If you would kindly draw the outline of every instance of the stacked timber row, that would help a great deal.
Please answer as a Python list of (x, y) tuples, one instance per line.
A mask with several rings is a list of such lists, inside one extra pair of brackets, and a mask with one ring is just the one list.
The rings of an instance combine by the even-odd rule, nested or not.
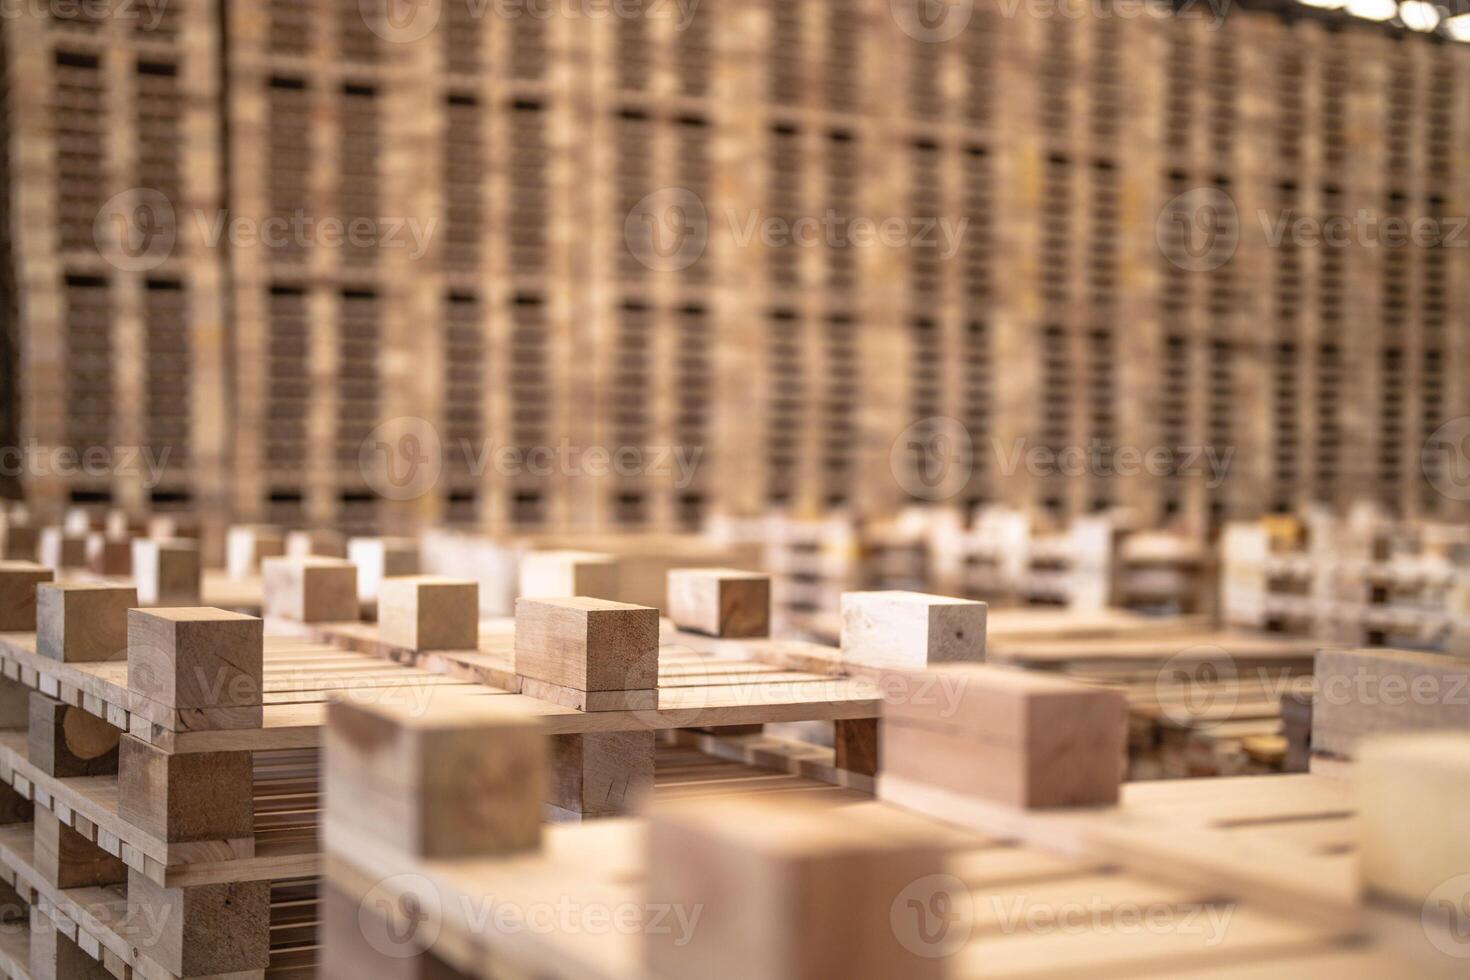
[(35, 447), (43, 453), (24, 462), (26, 493), (55, 518), (68, 502), (118, 504), (134, 512), (222, 506), (226, 474), (224, 325), (226, 285), (212, 230), (224, 202), (220, 173), (218, 23), (212, 5), (192, 1), (162, 5), (27, 5), (5, 24), (10, 205), (7, 239), (18, 296), (19, 438), (6, 445)]
[[(881, 520), (908, 503), (1015, 506), (1057, 524), (1112, 505), (1198, 536), (1266, 510), (1373, 499), (1402, 517), (1453, 517), (1463, 511), (1451, 420), (1466, 415), (1464, 296), (1450, 286), (1464, 263), (1466, 45), (1343, 19), (1147, 6), (1022, 17), (998, 4), (959, 5), (938, 25), (906, 2), (625, 4), (612, 16), (446, 1), (406, 18), (374, 4), (280, 0), (259, 9), (171, 3), (158, 23), (27, 15), (6, 23), (9, 165), (17, 188), (10, 246), (20, 291), (23, 436), (50, 446), (129, 445), (173, 448), (161, 482), (124, 472), (26, 478), (47, 506), (103, 498), (132, 508), (223, 501), (242, 520), (391, 530), (445, 523), (496, 531), (586, 526), (684, 530), (715, 514), (808, 516), (838, 506)], [(218, 328), (225, 294), (235, 330), (227, 347)]]

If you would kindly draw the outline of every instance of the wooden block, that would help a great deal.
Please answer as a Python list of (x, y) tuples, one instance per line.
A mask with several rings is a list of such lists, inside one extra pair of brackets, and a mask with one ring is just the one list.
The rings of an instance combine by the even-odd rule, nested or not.
[(141, 539), (132, 541), (133, 578), (137, 586), (140, 603), (149, 606), (179, 606), (196, 605), (201, 601), (202, 587), (202, 564), (198, 543), (193, 541)]
[(658, 609), (584, 597), (549, 599), (517, 599), (516, 607), (515, 649), (517, 674), (582, 691), (648, 690), (658, 687)]
[(883, 709), (883, 774), (1015, 806), (1031, 808), (1112, 804), (1117, 801), (1124, 767), (1128, 708), (1123, 694), (1048, 675), (998, 667), (954, 664), (909, 676), (902, 692), (890, 692)]
[[(943, 855), (937, 839), (924, 839), (892, 815), (873, 810), (860, 815), (841, 809), (763, 796), (732, 796), (657, 806), (650, 813), (647, 907), (675, 909), (669, 928), (648, 931), (645, 940), (649, 975), (731, 980), (755, 977), (788, 980), (939, 978), (945, 964), (895, 925), (895, 905), (902, 911), (906, 894), (943, 872)], [(701, 910), (696, 929), (679, 928), (695, 908)], [(914, 896), (922, 903), (932, 896), (921, 891)]]
[(90, 532), (86, 539), (86, 566), (92, 573), (103, 576), (126, 577), (132, 575), (131, 539), (112, 535), (105, 532)]
[(118, 816), (157, 838), (170, 842), (236, 840), (253, 836), (253, 770), (250, 752), (167, 753), (128, 734), (120, 742), (118, 793)]
[(764, 574), (719, 568), (715, 569), (678, 569), (670, 571), (668, 582), (668, 614), (677, 627), (714, 636), (733, 638), (767, 637), (770, 631), (770, 577)]
[(33, 908), (31, 913), (30, 954), (30, 980), (115, 980), (102, 963), (85, 952), (71, 939), (59, 932), (54, 922), (38, 908)]
[(214, 976), (265, 969), (270, 961), (270, 884), (268, 880), (165, 889), (135, 869), (129, 874), (127, 894), (130, 917), (129, 937), (137, 949), (169, 973), (183, 977)]
[[(1417, 911), (1448, 880), (1470, 868), (1470, 740), (1470, 732), (1445, 732), (1429, 734), (1397, 735), (1366, 739), (1360, 744), (1354, 772), (1359, 848), (1364, 885), (1372, 892), (1406, 901)], [(1462, 883), (1457, 894), (1444, 896), (1457, 905), (1467, 894)]]
[(322, 771), (329, 823), (341, 823), (407, 853), (434, 858), (489, 856), (537, 849), (540, 843), (542, 803), (546, 796), (548, 761), (547, 737), (537, 715), (503, 697), (448, 694), (436, 700), (428, 712), (401, 705), (336, 702), (329, 704)]
[(227, 532), (226, 543), (226, 568), (230, 578), (243, 579), (254, 577), (260, 573), (261, 562), (266, 558), (284, 555), (284, 536), (279, 528), (256, 525), (230, 527)]
[(521, 557), (519, 576), (519, 596), (529, 598), (558, 598), (572, 596), (584, 596), (606, 599), (618, 599), (618, 562), (612, 555), (585, 551), (557, 550), (529, 552)]
[(37, 586), (37, 651), (40, 655), (64, 662), (96, 662), (120, 659), (126, 655), (128, 644), (128, 611), (139, 604), (134, 587), (91, 583), (45, 583)]
[[(405, 901), (366, 904), (351, 898), (327, 881), (321, 888), (321, 960), (319, 967), (321, 980), (471, 980), (472, 976), (454, 969), (432, 953), (433, 939), (439, 933), (417, 916), (421, 913)], [(375, 911), (382, 915), (363, 914)]]
[(1315, 690), (1311, 716), (1313, 752), (1352, 759), (1357, 741), (1367, 735), (1447, 729), (1470, 730), (1470, 694), (1464, 660), (1435, 654), (1393, 650), (1323, 650), (1315, 658)]
[(836, 720), (834, 727), (835, 764), (837, 768), (868, 776), (875, 776), (879, 770), (880, 731), (877, 719)]
[(342, 559), (347, 557), (345, 536), (338, 531), (326, 529), (315, 530), (295, 530), (288, 532), (285, 538), (285, 556), (292, 558), (321, 557)]
[(301, 623), (352, 622), (361, 618), (357, 595), (356, 566), (344, 559), (312, 557), (278, 557), (265, 559), (262, 565), (265, 616)]
[(388, 537), (354, 537), (347, 541), (347, 557), (358, 567), (358, 596), (361, 601), (372, 602), (379, 598), (382, 581), (387, 578), (417, 575), (420, 571), (419, 547), (415, 539)]
[(380, 589), (378, 615), (380, 640), (386, 645), (415, 651), (438, 650), (473, 650), (478, 648), (478, 583), (431, 576), (408, 576), (384, 580)]
[(39, 542), (39, 559), (42, 564), (58, 572), (67, 569), (80, 569), (86, 567), (86, 540), (85, 533), (71, 533), (59, 527), (46, 527), (41, 530)]
[(55, 574), (53, 570), (33, 561), (0, 561), (0, 631), (36, 632), (37, 628), (37, 610), (36, 593), (39, 584), (52, 581)]
[(0, 922), (9, 925), (17, 925), (22, 928), (27, 927), (29, 920), (29, 905), (16, 889), (12, 883), (0, 879)]
[(0, 528), (0, 558), (9, 561), (37, 561), (39, 552), (39, 530), (33, 526), (9, 522)]
[(127, 866), (118, 858), (108, 854), (61, 821), (49, 810), (37, 809), (34, 815), (34, 858), (37, 872), (53, 886), (64, 889), (125, 883), (128, 879)]
[(873, 667), (919, 670), (936, 663), (984, 661), (987, 609), (984, 603), (912, 592), (849, 592), (842, 595), (841, 656), (843, 661)]
[(31, 763), (49, 775), (62, 778), (117, 773), (120, 730), (79, 707), (70, 705), (38, 692), (31, 692), (29, 698), (28, 754)]
[(653, 790), (655, 740), (653, 731), (556, 735), (553, 745), (549, 802), (566, 810), (589, 816), (625, 813), (636, 807)]
[(32, 822), (34, 805), (30, 799), (8, 784), (0, 781), (0, 825), (8, 825)]
[[(128, 616), (128, 683), (130, 690), (177, 711), (188, 712), (194, 727), (260, 727), (263, 671), (263, 622), (258, 618), (208, 607), (132, 610)], [(207, 713), (198, 709), (240, 708), (226, 720), (222, 712)]]

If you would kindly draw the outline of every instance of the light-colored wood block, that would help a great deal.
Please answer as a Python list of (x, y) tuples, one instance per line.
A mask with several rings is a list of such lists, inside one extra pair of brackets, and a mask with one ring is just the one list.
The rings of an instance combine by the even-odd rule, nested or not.
[(954, 664), (907, 676), (902, 688), (886, 690), (882, 731), (883, 774), (1018, 807), (1032, 808), (1112, 804), (1117, 801), (1124, 770), (1128, 704), (1120, 693), (1045, 674), (982, 665)]
[(584, 596), (606, 599), (618, 599), (618, 562), (614, 556), (601, 553), (567, 550), (529, 552), (521, 557), (519, 575), (519, 596), (529, 598), (558, 598), (572, 596)]
[(127, 866), (122, 860), (107, 853), (63, 823), (49, 810), (42, 808), (34, 813), (34, 857), (38, 873), (53, 886), (64, 889), (99, 886), (125, 883), (128, 878)]
[[(878, 810), (861, 814), (777, 797), (733, 796), (654, 806), (649, 819), (647, 907), (701, 911), (695, 929), (648, 930), (645, 940), (650, 975), (732, 980), (756, 977), (784, 980), (939, 978), (945, 962), (924, 952), (904, 930), (895, 928), (894, 906), (903, 907), (904, 895), (944, 872), (941, 844), (915, 835), (912, 826)], [(931, 896), (918, 891), (921, 903)]]
[(138, 605), (136, 589), (131, 586), (70, 582), (66, 583), (44, 583), (37, 586), (37, 653), (52, 659), (68, 662), (96, 662), (120, 659), (126, 655), (128, 643), (128, 611)]
[(39, 559), (42, 564), (58, 572), (68, 569), (80, 569), (86, 567), (86, 532), (78, 533), (69, 532), (60, 527), (46, 527), (41, 529), (39, 541)]
[(770, 579), (768, 575), (732, 569), (716, 568), (712, 569), (677, 569), (670, 571), (668, 582), (668, 614), (678, 628), (726, 638), (753, 638), (770, 636)]
[(253, 766), (250, 752), (169, 753), (127, 734), (120, 742), (118, 793), (118, 816), (157, 838), (170, 842), (236, 840), (253, 836)]
[(515, 649), (517, 674), (580, 691), (651, 690), (658, 686), (658, 609), (605, 600), (580, 597), (545, 599), (517, 599), (516, 607)]
[(131, 538), (113, 535), (106, 532), (90, 532), (86, 539), (86, 568), (96, 575), (115, 577), (126, 577), (132, 574)]
[(841, 653), (842, 661), (872, 667), (917, 670), (939, 663), (984, 661), (987, 609), (985, 603), (913, 592), (891, 591), (843, 593), (841, 601)]
[(354, 564), (344, 558), (302, 557), (278, 557), (265, 559), (262, 564), (263, 606), (267, 617), (302, 623), (351, 622), (361, 618), (357, 590), (357, 570)]
[(289, 531), (285, 537), (285, 556), (292, 558), (320, 557), (335, 558), (347, 558), (346, 537), (340, 532), (328, 529)]
[(147, 606), (170, 605), (184, 606), (198, 604), (202, 594), (202, 564), (198, 542), (183, 540), (157, 540), (140, 538), (132, 541), (132, 568), (140, 602)]
[(549, 802), (565, 810), (585, 815), (605, 815), (629, 812), (652, 792), (654, 781), (655, 741), (653, 731), (556, 735), (553, 745)]
[(29, 697), (28, 754), (31, 764), (52, 776), (64, 778), (117, 773), (120, 730), (79, 707), (70, 705), (38, 692), (31, 692)]
[[(1410, 903), (1415, 910), (1425, 905), (1441, 886), (1453, 887), (1451, 880), (1470, 868), (1470, 752), (1470, 732), (1382, 736), (1361, 742), (1353, 772), (1358, 809), (1359, 849), (1364, 884), (1371, 891)], [(1458, 908), (1468, 893), (1463, 881), (1455, 894), (1443, 895)]]
[(479, 590), (478, 583), (432, 576), (408, 576), (385, 579), (380, 589), (378, 614), (380, 639), (385, 645), (417, 651), (438, 650), (473, 650), (478, 648), (478, 616)]
[(540, 844), (542, 804), (546, 796), (549, 748), (543, 725), (533, 713), (503, 697), (451, 694), (437, 699), (429, 712), (388, 703), (362, 704), (339, 701), (329, 704), (322, 771), (330, 824), (340, 822), (404, 852), (434, 858), (488, 856), (536, 849)]
[(270, 881), (257, 881), (167, 889), (134, 869), (129, 876), (127, 893), (130, 912), (153, 927), (138, 930), (133, 942), (137, 949), (169, 973), (184, 977), (222, 976), (264, 969), (269, 965), (270, 909)]
[(417, 575), (421, 570), (419, 546), (415, 539), (399, 537), (354, 537), (347, 541), (347, 558), (358, 566), (358, 593), (360, 601), (373, 602), (379, 598), (382, 581), (387, 578)]
[[(189, 713), (191, 727), (259, 727), (261, 720), (263, 666), (263, 623), (259, 618), (208, 607), (132, 610), (127, 617), (128, 679), (129, 689), (166, 707)], [(225, 717), (202, 709), (242, 709)]]
[[(434, 940), (439, 934), (434, 928), (420, 928), (410, 917), (414, 911), (408, 902), (400, 902), (397, 908), (378, 906), (365, 909), (363, 902), (348, 896), (329, 881), (323, 881), (321, 891), (319, 939), (321, 950), (318, 976), (323, 980), (476, 980), (474, 976), (457, 970), (434, 955)], [(363, 914), (376, 911), (383, 915)]]
[(231, 526), (226, 535), (226, 568), (230, 577), (238, 580), (254, 577), (260, 573), (261, 563), (264, 559), (284, 555), (284, 533), (279, 528), (259, 525)]
[(37, 588), (41, 583), (50, 582), (54, 579), (54, 571), (38, 563), (27, 561), (7, 561), (0, 561), (0, 631), (36, 632), (37, 628)]

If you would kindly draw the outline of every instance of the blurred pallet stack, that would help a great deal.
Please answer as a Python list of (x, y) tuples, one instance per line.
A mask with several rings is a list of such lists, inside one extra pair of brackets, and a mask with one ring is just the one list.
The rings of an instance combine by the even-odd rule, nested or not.
[[(1291, 17), (1259, 8), (1105, 8), (1067, 16), (1013, 16), (999, 4), (953, 5), (935, 22), (918, 2), (626, 4), (606, 16), (461, 4), (278, 0), (249, 9), (186, 3), (93, 20), (30, 14), (6, 22), (12, 263), (19, 288), (23, 435), (47, 446), (169, 447), (169, 468), (155, 487), (133, 473), (25, 478), (42, 510), (103, 500), (129, 508), (225, 504), (235, 519), (394, 532), (443, 523), (494, 533), (566, 528), (692, 530), (717, 514), (752, 518), (773, 509), (802, 521), (839, 508), (882, 522), (914, 503), (960, 509), (1003, 503), (1063, 528), (1077, 517), (1124, 507), (1137, 524), (1208, 540), (1230, 520), (1372, 497), (1393, 513), (1451, 519), (1464, 512), (1453, 430), (1433, 435), (1470, 408), (1456, 365), (1465, 355), (1456, 217), (1464, 211), (1466, 46), (1338, 16)], [(174, 243), (160, 264), (139, 268), (159, 236)]]
[(15, 445), (41, 449), (19, 466), (28, 495), (54, 517), (69, 503), (115, 503), (134, 511), (221, 506), (226, 475), (223, 359), (225, 287), (218, 252), (210, 247), (208, 224), (219, 213), (218, 35), (211, 5), (191, 2), (155, 6), (29, 5), (5, 22), (10, 203), (7, 236), (17, 297), (18, 394), (22, 407)]
[(1470, 542), (1459, 525), (1399, 524), (1366, 514), (1345, 522), (1319, 514), (1299, 523), (1281, 520), (1230, 525), (1222, 542), (1222, 614), (1229, 625), (1277, 630), (1353, 646), (1395, 646), (1412, 649), (1462, 651), (1470, 631)]

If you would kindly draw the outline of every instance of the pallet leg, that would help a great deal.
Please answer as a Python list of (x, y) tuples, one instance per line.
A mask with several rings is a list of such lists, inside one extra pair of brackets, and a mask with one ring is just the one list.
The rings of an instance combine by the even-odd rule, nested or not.
[(30, 975), (33, 980), (114, 980), (102, 963), (85, 953), (74, 941), (59, 932), (51, 919), (38, 909), (33, 909), (31, 913), (30, 956)]
[(21, 823), (28, 823), (33, 820), (34, 808), (32, 801), (21, 794), (8, 784), (0, 783), (0, 825), (5, 825)]
[(128, 937), (133, 945), (168, 972), (185, 978), (266, 969), (269, 959), (270, 908), (270, 881), (232, 883), (175, 888), (162, 887), (134, 869), (128, 877)]
[(244, 839), (253, 837), (253, 766), (251, 753), (242, 751), (171, 754), (129, 735), (121, 738), (119, 772), (119, 815), (126, 821), (167, 842)]
[(652, 789), (654, 774), (654, 732), (644, 731), (555, 736), (553, 740), (550, 804), (575, 816), (601, 816), (626, 813), (632, 805)]
[(118, 771), (118, 746), (122, 733), (118, 728), (76, 706), (69, 705), (38, 692), (31, 692), (29, 703), (28, 750), (30, 762), (49, 775), (61, 778), (113, 774)]
[(835, 765), (839, 769), (870, 777), (876, 776), (879, 768), (879, 756), (880, 746), (878, 720), (873, 719), (836, 720), (834, 727)]
[(372, 897), (359, 903), (331, 885), (324, 885), (322, 894), (321, 959), (321, 980), (470, 980), (470, 976), (445, 963), (428, 949), (420, 949), (414, 943), (429, 937), (415, 935), (414, 929), (389, 920), (374, 908)]
[(128, 880), (128, 869), (120, 859), (109, 854), (65, 824), (52, 811), (37, 807), (34, 816), (34, 860), (38, 873), (51, 884), (62, 889), (122, 884)]

